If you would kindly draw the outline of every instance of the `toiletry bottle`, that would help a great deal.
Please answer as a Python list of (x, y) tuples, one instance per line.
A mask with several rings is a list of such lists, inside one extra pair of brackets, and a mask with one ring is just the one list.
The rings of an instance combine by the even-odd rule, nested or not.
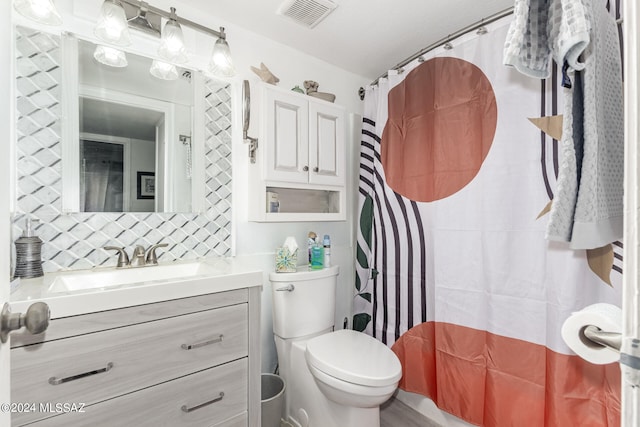
[(331, 254), (331, 247), (330, 236), (328, 235), (324, 235), (323, 241), (324, 251), (324, 267), (327, 268), (331, 266), (330, 256)]
[(22, 236), (15, 241), (16, 253), (16, 258), (15, 277), (26, 278), (34, 278), (43, 276), (41, 256), (42, 240), (34, 235), (33, 229), (37, 219), (32, 222), (31, 218), (27, 218), (25, 230), (23, 232)]
[(324, 248), (319, 242), (313, 246), (311, 250), (312, 255), (311, 266), (311, 270), (318, 270), (323, 268), (324, 260)]
[(315, 245), (317, 236), (315, 232), (312, 231), (308, 233), (308, 265), (311, 266), (312, 262), (312, 249)]

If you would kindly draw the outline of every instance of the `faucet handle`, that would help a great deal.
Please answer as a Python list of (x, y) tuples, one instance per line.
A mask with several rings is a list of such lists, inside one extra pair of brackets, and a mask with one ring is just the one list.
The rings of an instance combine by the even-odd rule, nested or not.
[(113, 250), (118, 251), (117, 269), (118, 268), (120, 268), (128, 266), (130, 262), (127, 253), (126, 253), (124, 248), (117, 247), (113, 246), (106, 246), (102, 249), (109, 250)]
[(146, 262), (147, 264), (156, 265), (158, 264), (157, 257), (155, 251), (158, 248), (162, 247), (166, 247), (169, 245), (166, 243), (159, 243), (154, 245), (153, 245), (148, 249), (147, 253)]

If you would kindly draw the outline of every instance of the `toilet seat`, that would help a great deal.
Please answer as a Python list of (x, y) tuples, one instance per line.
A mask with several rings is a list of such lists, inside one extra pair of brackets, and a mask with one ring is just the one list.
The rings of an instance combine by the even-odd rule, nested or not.
[(308, 341), (305, 354), (309, 366), (335, 378), (355, 384), (376, 387), (382, 387), (397, 384), (402, 375), (402, 367), (396, 355), (386, 345), (363, 333), (351, 330), (341, 330), (319, 336)]

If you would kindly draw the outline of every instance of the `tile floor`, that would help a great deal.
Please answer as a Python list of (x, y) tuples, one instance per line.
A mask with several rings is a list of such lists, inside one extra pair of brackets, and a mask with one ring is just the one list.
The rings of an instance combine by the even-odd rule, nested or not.
[(440, 424), (426, 417), (405, 404), (399, 400), (392, 398), (381, 406), (380, 419), (381, 417), (381, 427), (445, 427)]
[[(442, 425), (427, 418), (395, 398), (393, 398), (381, 406), (381, 427), (443, 427)], [(282, 420), (281, 427), (293, 427), (292, 425)]]

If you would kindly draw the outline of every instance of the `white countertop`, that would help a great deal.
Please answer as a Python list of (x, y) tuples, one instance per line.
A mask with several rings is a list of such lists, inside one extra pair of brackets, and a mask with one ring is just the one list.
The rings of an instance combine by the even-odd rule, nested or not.
[[(52, 291), (51, 284), (59, 274), (85, 274), (90, 271), (99, 271), (118, 270), (114, 267), (98, 268), (91, 270), (82, 270), (47, 273), (42, 277), (34, 279), (22, 279), (20, 285), (10, 295), (12, 313), (25, 312), (32, 303), (42, 301), (49, 305), (52, 319), (84, 314), (88, 313), (181, 298), (263, 285), (263, 272), (230, 258), (207, 258), (197, 260), (215, 268), (217, 274), (190, 278), (187, 283), (182, 279), (144, 281), (132, 284), (104, 287), (86, 290), (58, 292)], [(178, 261), (170, 264), (176, 264), (182, 261)]]

